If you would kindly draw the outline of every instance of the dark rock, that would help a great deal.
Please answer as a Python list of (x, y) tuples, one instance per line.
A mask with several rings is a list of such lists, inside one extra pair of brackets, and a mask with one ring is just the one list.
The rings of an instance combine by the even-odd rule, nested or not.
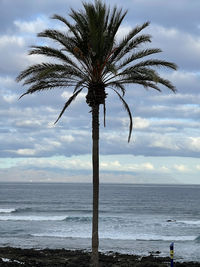
[[(91, 253), (79, 250), (75, 250), (53, 249), (33, 250), (35, 249), (25, 249), (6, 247), (0, 248), (0, 267), (64, 267), (90, 267), (90, 259)], [(129, 255), (110, 252), (107, 254), (100, 253), (99, 256), (100, 267), (165, 267), (169, 266), (170, 262), (170, 257), (159, 257), (157, 256), (160, 252), (156, 250), (156, 258), (152, 255), (145, 257), (140, 257), (136, 255)], [(175, 267), (200, 267), (200, 263), (189, 262), (187, 263), (175, 263)], [(4, 262), (1, 258), (6, 258), (11, 260), (8, 262)]]

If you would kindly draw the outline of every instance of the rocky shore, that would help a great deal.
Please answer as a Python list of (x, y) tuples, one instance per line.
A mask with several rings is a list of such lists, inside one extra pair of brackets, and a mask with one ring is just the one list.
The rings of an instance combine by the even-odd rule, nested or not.
[[(41, 250), (29, 249), (14, 248), (8, 247), (2, 247), (0, 250), (0, 267), (23, 267), (21, 266), (30, 267), (36, 266), (39, 267), (60, 267), (64, 266), (71, 267), (90, 267), (90, 253), (78, 250), (72, 251), (73, 250), (55, 249), (45, 249)], [(142, 257), (135, 255), (128, 255), (111, 252), (107, 255), (100, 253), (100, 267), (159, 267), (165, 267), (170, 266), (170, 258), (166, 257), (156, 257), (152, 256)], [(200, 263), (196, 262), (192, 262), (182, 263), (175, 262), (174, 267), (200, 267)]]

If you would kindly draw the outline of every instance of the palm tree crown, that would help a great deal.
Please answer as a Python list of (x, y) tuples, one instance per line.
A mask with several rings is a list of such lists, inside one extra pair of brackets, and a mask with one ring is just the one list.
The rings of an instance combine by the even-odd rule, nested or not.
[(165, 86), (175, 92), (175, 88), (169, 80), (164, 79), (155, 71), (154, 67), (164, 67), (176, 69), (176, 64), (162, 60), (145, 58), (146, 57), (161, 52), (161, 49), (139, 49), (141, 45), (151, 41), (151, 35), (139, 33), (150, 24), (148, 22), (136, 27), (127, 34), (122, 40), (117, 42), (116, 34), (127, 12), (123, 11), (114, 7), (112, 11), (104, 5), (101, 1), (96, 0), (95, 4), (83, 3), (84, 11), (76, 11), (72, 9), (70, 15), (74, 22), (74, 25), (63, 17), (55, 14), (52, 18), (60, 21), (65, 24), (68, 29), (67, 34), (57, 30), (46, 30), (38, 34), (38, 36), (48, 38), (54, 41), (59, 45), (57, 49), (47, 46), (33, 46), (29, 53), (31, 55), (35, 54), (42, 55), (59, 60), (59, 63), (40, 63), (27, 68), (17, 77), (17, 81), (24, 80), (24, 85), (29, 85), (29, 89), (21, 97), (27, 94), (31, 94), (37, 91), (46, 90), (58, 87), (74, 87), (73, 93), (64, 106), (57, 120), (58, 121), (66, 109), (83, 89), (87, 89), (86, 101), (91, 108), (95, 105), (104, 104), (104, 116), (105, 114), (105, 104), (107, 93), (105, 88), (114, 90), (123, 104), (130, 118), (129, 135), (128, 140), (130, 140), (132, 128), (132, 118), (130, 110), (124, 99), (126, 84), (140, 84), (146, 88), (150, 87), (160, 91), (159, 84)]

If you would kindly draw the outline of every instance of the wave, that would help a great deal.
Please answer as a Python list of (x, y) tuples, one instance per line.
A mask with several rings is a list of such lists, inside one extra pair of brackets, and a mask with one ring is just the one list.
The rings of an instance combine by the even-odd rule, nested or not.
[(189, 225), (200, 225), (200, 220), (183, 220), (179, 221), (176, 222)]
[(6, 216), (0, 216), (0, 221), (62, 221), (66, 219), (66, 216), (40, 216), (36, 215), (20, 216), (15, 216), (10, 215)]
[[(126, 234), (125, 235), (121, 234), (111, 233), (103, 233), (105, 234), (100, 234), (100, 239), (109, 240), (129, 241), (167, 241), (171, 242), (186, 241), (196, 241), (200, 242), (200, 235), (197, 239), (195, 236), (169, 236), (149, 235), (137, 235), (130, 237), (130, 235)], [(91, 236), (89, 231), (81, 232), (76, 231), (68, 232), (64, 232), (60, 231), (58, 232), (53, 232), (39, 233), (31, 234), (31, 236), (38, 237), (42, 237), (61, 238), (90, 238)]]
[(0, 214), (3, 213), (21, 213), (30, 212), (34, 210), (31, 208), (0, 208)]
[(17, 210), (12, 213), (8, 215), (4, 215), (0, 216), (0, 221), (57, 221), (76, 222), (90, 222), (92, 221), (92, 217), (80, 216), (75, 216), (57, 215), (32, 215), (12, 215), (18, 212)]
[(88, 214), (86, 213), (92, 214), (92, 210), (88, 210), (74, 209), (51, 209), (45, 208), (31, 207), (25, 207), (23, 208), (12, 208), (0, 209), (0, 213), (20, 213), (33, 212), (54, 213), (75, 213)]
[(78, 231), (71, 233), (62, 232), (58, 231), (60, 232), (52, 232), (40, 233), (30, 234), (30, 236), (34, 237), (38, 237), (55, 238), (67, 238), (71, 239), (75, 238), (82, 239), (90, 239), (91, 237), (91, 233), (89, 232), (79, 233)]
[(175, 241), (173, 242), (178, 241), (194, 241), (196, 238), (196, 236), (164, 236), (148, 235), (150, 236), (146, 236), (139, 238), (138, 238), (135, 240), (142, 241)]
[(66, 217), (64, 220), (64, 221), (71, 222), (91, 222), (92, 221), (92, 217), (84, 217), (86, 216), (82, 217), (80, 217), (76, 216), (78, 217), (72, 216), (68, 216), (70, 217)]
[[(0, 214), (3, 213), (11, 213), (18, 214), (32, 212), (49, 213), (69, 213), (88, 214), (92, 214), (92, 210), (88, 209), (67, 209), (63, 208), (63, 209), (56, 208), (52, 209), (51, 207), (49, 210), (47, 206), (47, 208), (31, 207), (25, 207), (23, 208), (0, 208)], [(106, 213), (108, 212), (100, 211), (101, 214)]]
[(14, 208), (0, 208), (0, 213), (11, 213), (16, 211), (16, 209)]

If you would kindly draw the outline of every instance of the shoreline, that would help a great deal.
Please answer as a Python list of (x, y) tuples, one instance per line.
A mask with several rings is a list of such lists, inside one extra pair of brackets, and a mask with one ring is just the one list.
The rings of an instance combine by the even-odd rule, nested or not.
[[(90, 252), (82, 250), (76, 250), (54, 249), (27, 249), (11, 247), (0, 247), (0, 267), (9, 266), (17, 267), (18, 266), (32, 267), (37, 266), (44, 267), (60, 267), (64, 266), (73, 267), (90, 267)], [(159, 257), (151, 255), (149, 256), (143, 256), (124, 254), (116, 253), (111, 251), (108, 253), (99, 253), (99, 257), (100, 267), (135, 267), (166, 267), (170, 266), (170, 257)], [(174, 266), (179, 267), (200, 267), (200, 262), (177, 262), (174, 259)]]

